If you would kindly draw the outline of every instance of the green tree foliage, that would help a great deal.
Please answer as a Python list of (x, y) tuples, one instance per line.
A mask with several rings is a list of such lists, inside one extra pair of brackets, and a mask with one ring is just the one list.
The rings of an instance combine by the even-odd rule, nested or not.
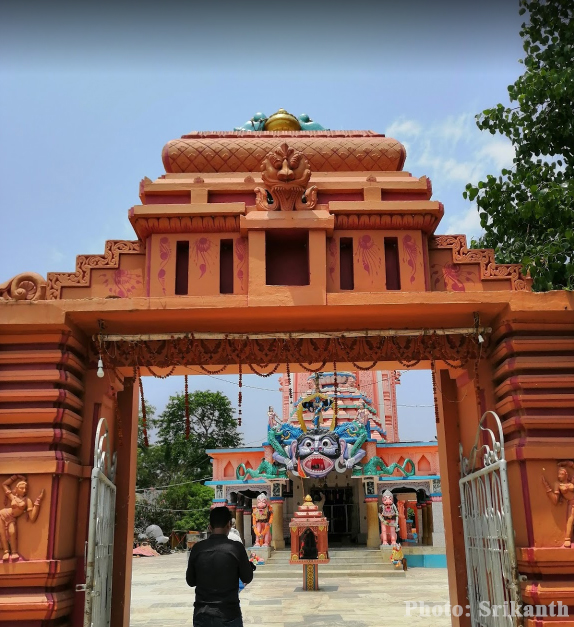
[(528, 21), (522, 24), (520, 33), (523, 40), (525, 72), (507, 89), (512, 106), (497, 105), (476, 117), (479, 129), (502, 134), (510, 139), (515, 150), (514, 166), (510, 169), (503, 169), (500, 176), (489, 175), (476, 186), (467, 185), (464, 197), (477, 202), (481, 224), (486, 234), (472, 245), (495, 249), (497, 261), (506, 263), (521, 262), (531, 273), (536, 291), (574, 287), (574, 24), (572, 20), (574, 9), (573, 0), (520, 0), (520, 14), (527, 14)]
[[(213, 490), (200, 483), (212, 477), (211, 461), (205, 450), (212, 448), (235, 448), (242, 444), (242, 437), (237, 430), (237, 423), (230, 400), (220, 392), (196, 391), (189, 394), (190, 436), (186, 440), (185, 411), (185, 394), (177, 394), (171, 397), (164, 411), (156, 418), (153, 406), (146, 405), (149, 428), (155, 430), (155, 441), (145, 448), (141, 432), (138, 438), (138, 460), (137, 489), (162, 488), (169, 485), (151, 505), (139, 502), (136, 508), (136, 529), (143, 530), (150, 524), (158, 524), (167, 536), (173, 529), (202, 531), (206, 529)], [(140, 412), (140, 433), (142, 419)]]
[(165, 409), (157, 420), (158, 432), (158, 442), (163, 448), (166, 468), (171, 477), (171, 483), (187, 479), (205, 479), (211, 476), (211, 461), (205, 450), (213, 448), (234, 448), (241, 445), (242, 437), (237, 431), (237, 423), (230, 400), (219, 392), (213, 392), (209, 391), (196, 391), (189, 394), (190, 436), (186, 440), (185, 413), (185, 396), (181, 394), (171, 397)]

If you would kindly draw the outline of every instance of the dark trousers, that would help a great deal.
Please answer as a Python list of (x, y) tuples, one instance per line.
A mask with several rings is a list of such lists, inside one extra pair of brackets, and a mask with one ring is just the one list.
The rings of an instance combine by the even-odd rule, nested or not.
[(229, 620), (225, 620), (221, 618), (203, 613), (194, 615), (193, 621), (193, 627), (243, 627), (242, 616)]

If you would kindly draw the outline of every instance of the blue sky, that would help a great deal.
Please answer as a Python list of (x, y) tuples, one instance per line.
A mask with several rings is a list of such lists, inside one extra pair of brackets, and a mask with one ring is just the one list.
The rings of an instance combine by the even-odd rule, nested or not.
[[(445, 216), (437, 232), (480, 234), (477, 210), (461, 196), (464, 185), (511, 164), (513, 153), (508, 141), (477, 130), (473, 115), (506, 99), (506, 87), (522, 73), (518, 2), (388, 2), (248, 4), (223, 2), (200, 3), (43, 3), (23, 1), (4, 6), (0, 30), (0, 205), (0, 283), (21, 271), (73, 271), (76, 254), (102, 253), (105, 240), (134, 238), (126, 211), (138, 202), (138, 183), (145, 175), (152, 179), (162, 174), (161, 147), (168, 141), (192, 130), (226, 130), (243, 123), (259, 110), (269, 114), (282, 107), (296, 114), (305, 112), (330, 129), (371, 129), (394, 137), (407, 145), (406, 171), (432, 178), (434, 197), (445, 204)], [(267, 404), (279, 404), (277, 393), (253, 390), (246, 394), (246, 441), (254, 441), (265, 423)], [(427, 407), (401, 407), (401, 436), (407, 439), (434, 437), (434, 411)], [(427, 373), (406, 373), (399, 390), (404, 405), (433, 403)], [(159, 407), (182, 383), (176, 379), (168, 382), (145, 381), (150, 400)], [(195, 378), (194, 385), (219, 387), (234, 399), (237, 384)], [(256, 387), (277, 388), (271, 379), (253, 379)]]

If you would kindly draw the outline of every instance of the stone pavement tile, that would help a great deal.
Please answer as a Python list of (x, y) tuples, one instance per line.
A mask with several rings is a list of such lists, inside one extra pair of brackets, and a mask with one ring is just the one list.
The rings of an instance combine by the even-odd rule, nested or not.
[[(391, 579), (343, 578), (330, 580), (318, 591), (303, 591), (299, 581), (274, 579), (255, 580), (242, 591), (239, 597), (246, 627), (378, 627), (384, 624), (391, 624), (395, 627), (450, 627), (450, 616), (420, 616), (417, 608), (408, 615), (405, 601), (424, 601), (430, 605), (441, 605), (448, 601), (448, 584), (445, 570), (410, 569), (404, 579)], [(194, 589), (188, 587), (185, 581), (186, 558), (182, 553), (154, 558), (134, 560), (131, 627), (191, 627), (193, 620)]]

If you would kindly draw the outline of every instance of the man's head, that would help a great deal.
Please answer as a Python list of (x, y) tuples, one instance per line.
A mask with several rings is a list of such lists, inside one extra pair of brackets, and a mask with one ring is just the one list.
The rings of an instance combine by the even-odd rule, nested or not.
[(223, 534), (228, 535), (231, 528), (232, 515), (230, 511), (226, 506), (212, 508), (210, 512), (210, 520), (209, 518), (211, 532), (217, 534)]

